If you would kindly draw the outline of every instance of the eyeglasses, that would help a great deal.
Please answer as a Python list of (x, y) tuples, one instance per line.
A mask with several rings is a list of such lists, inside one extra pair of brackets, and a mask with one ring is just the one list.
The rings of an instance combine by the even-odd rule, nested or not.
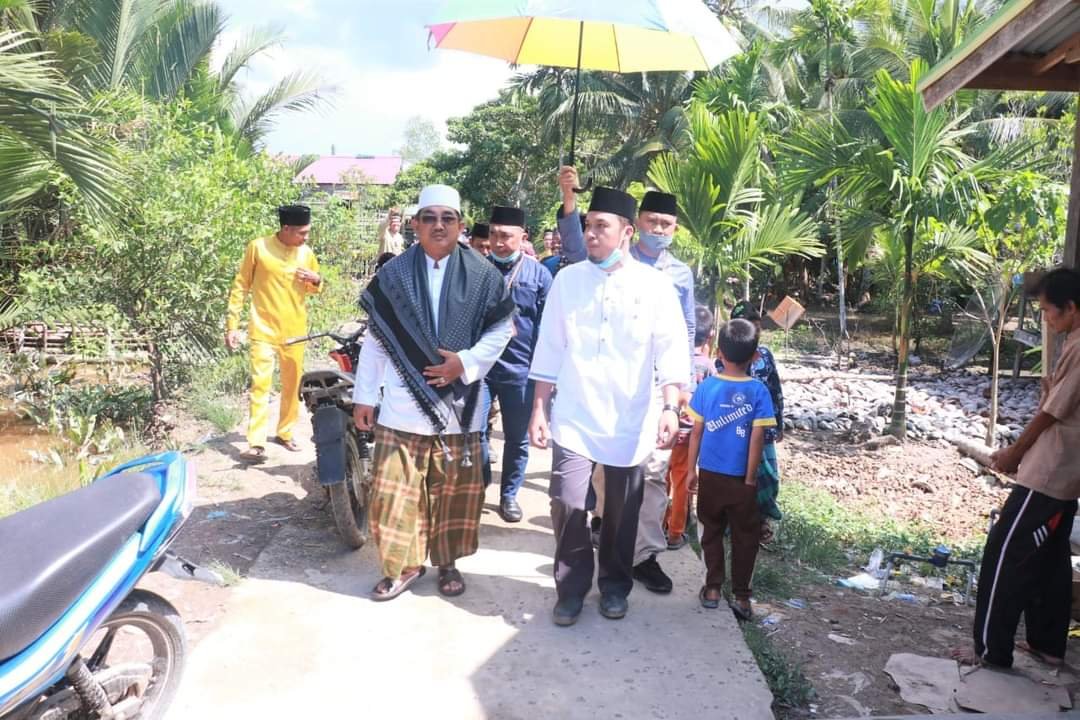
[(418, 220), (425, 225), (433, 225), (440, 222), (444, 225), (449, 225), (458, 222), (458, 215), (448, 212), (440, 215), (432, 213), (421, 213)]

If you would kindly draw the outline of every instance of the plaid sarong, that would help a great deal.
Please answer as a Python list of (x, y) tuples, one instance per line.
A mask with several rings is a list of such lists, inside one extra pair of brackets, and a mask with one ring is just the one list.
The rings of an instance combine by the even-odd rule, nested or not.
[[(484, 496), (479, 433), (447, 435), (445, 439), (454, 460), (447, 460), (438, 436), (413, 434), (376, 425), (373, 464), (374, 481), (370, 514), (370, 526), (380, 557), (383, 576), (398, 578), (404, 569), (421, 566), (429, 554), (433, 565), (444, 566), (476, 552), (479, 544), (479, 528)], [(466, 443), (470, 446), (471, 457), (476, 459), (470, 468), (461, 465)]]

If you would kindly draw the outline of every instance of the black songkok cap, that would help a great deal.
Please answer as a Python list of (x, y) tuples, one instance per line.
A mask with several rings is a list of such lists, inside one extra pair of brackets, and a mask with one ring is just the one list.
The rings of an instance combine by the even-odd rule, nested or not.
[(608, 187), (600, 186), (595, 188), (588, 212), (604, 212), (616, 214), (624, 218), (629, 222), (634, 222), (637, 212), (637, 203), (632, 196), (624, 192)]
[(649, 211), (664, 214), (678, 216), (677, 205), (677, 201), (674, 195), (657, 191), (650, 191), (645, 194), (638, 212), (644, 212)]
[(472, 232), (472, 237), (483, 239), (489, 238), (489, 225), (486, 223), (477, 223), (473, 225)]
[(278, 208), (278, 215), (281, 226), (302, 226), (309, 225), (311, 220), (311, 211), (309, 207), (305, 205), (293, 204), (295, 205), (285, 205)]
[(493, 206), (490, 218), (490, 225), (501, 225), (521, 227), (524, 228), (525, 224), (525, 214), (523, 210), (515, 207), (501, 206)]

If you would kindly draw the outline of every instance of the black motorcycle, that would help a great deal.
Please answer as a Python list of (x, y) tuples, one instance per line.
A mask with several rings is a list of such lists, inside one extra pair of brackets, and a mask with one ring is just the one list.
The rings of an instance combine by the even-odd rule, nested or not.
[(290, 339), (288, 345), (325, 338), (333, 339), (339, 346), (328, 354), (338, 364), (336, 369), (320, 369), (307, 372), (301, 378), (300, 396), (310, 412), (317, 457), (317, 478), (328, 494), (335, 523), (344, 542), (355, 550), (361, 548), (367, 540), (369, 532), (368, 515), (372, 482), (373, 433), (358, 431), (353, 420), (353, 400), (354, 374), (366, 326), (361, 325), (356, 331), (344, 336), (328, 332)]

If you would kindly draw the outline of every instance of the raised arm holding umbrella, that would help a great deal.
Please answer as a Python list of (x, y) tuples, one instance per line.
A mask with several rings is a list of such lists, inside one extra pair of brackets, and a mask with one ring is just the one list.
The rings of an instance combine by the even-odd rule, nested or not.
[(624, 73), (666, 71), (709, 71), (740, 50), (736, 37), (700, 0), (592, 0), (588, 3), (568, 3), (563, 0), (449, 0), (435, 22), (428, 26), (434, 46), (500, 58), (516, 65), (535, 65), (576, 68), (568, 165), (574, 165), (581, 69)]

